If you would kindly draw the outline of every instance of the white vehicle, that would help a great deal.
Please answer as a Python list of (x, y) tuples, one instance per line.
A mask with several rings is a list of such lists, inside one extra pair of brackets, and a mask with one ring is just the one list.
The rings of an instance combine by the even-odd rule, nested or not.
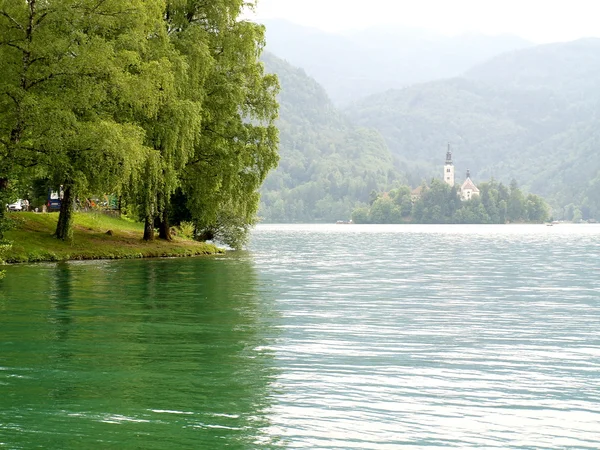
[(8, 211), (21, 211), (23, 210), (22, 201), (23, 200), (19, 199), (15, 202), (10, 204), (9, 203), (6, 207)]

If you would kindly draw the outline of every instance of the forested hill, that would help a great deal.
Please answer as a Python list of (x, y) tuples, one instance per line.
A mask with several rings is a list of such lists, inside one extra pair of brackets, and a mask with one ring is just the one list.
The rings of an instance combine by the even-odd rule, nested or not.
[(514, 177), (527, 189), (548, 199), (556, 216), (567, 218), (600, 218), (600, 79), (600, 39), (587, 39), (568, 43), (545, 45), (501, 55), (468, 71), (461, 77), (421, 84), (372, 96), (347, 108), (348, 116), (358, 124), (375, 128), (381, 132), (393, 154), (400, 159), (405, 170), (427, 178), (438, 173), (443, 160), (445, 143), (449, 141), (454, 149), (455, 163), (459, 176), (469, 167), (476, 181), (494, 177), (507, 183)]
[(280, 166), (269, 175), (262, 189), (261, 207), (259, 214), (265, 222), (304, 222), (348, 220), (357, 202), (367, 202), (371, 190), (383, 190), (396, 179), (391, 153), (379, 133), (371, 129), (355, 127), (334, 107), (323, 88), (303, 71), (268, 53), (263, 56), (267, 71), (278, 75), (281, 84), (279, 129), (280, 133)]
[(422, 30), (398, 27), (378, 27), (354, 32), (330, 33), (280, 20), (265, 21), (267, 29), (267, 50), (297, 66), (302, 67), (324, 87), (335, 104), (340, 105), (355, 101), (366, 96), (392, 88), (401, 88), (411, 84), (459, 75), (476, 64), (507, 51), (528, 47), (531, 43), (515, 36), (489, 36), (470, 34), (449, 37)]

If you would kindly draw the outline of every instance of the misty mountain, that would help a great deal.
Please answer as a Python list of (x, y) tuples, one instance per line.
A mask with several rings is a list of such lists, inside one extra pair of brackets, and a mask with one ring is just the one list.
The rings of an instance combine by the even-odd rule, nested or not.
[(449, 37), (416, 29), (393, 27), (381, 27), (352, 32), (334, 34), (280, 20), (265, 21), (267, 28), (267, 50), (303, 69), (325, 88), (335, 104), (346, 104), (371, 94), (384, 91), (391, 88), (400, 88), (416, 83), (457, 76), (473, 66), (501, 53), (530, 46), (529, 42), (514, 36), (488, 36), (472, 34)]
[(397, 178), (392, 156), (383, 139), (376, 130), (353, 126), (334, 106), (321, 86), (301, 69), (295, 67), (267, 52), (263, 58), (267, 71), (278, 75), (281, 87), (279, 98), (280, 114), (278, 125), (280, 132), (280, 162), (278, 168), (269, 174), (261, 190), (261, 206), (259, 214), (265, 222), (306, 222), (347, 220), (357, 203), (368, 202), (370, 191), (384, 189)]
[(596, 91), (600, 88), (600, 38), (588, 38), (570, 42), (541, 45), (522, 51), (507, 52), (472, 68), (464, 74), (464, 78), (482, 81), (488, 84), (507, 88), (536, 90), (545, 89), (556, 93), (568, 99), (572, 102), (582, 101), (587, 102), (589, 93)]
[(498, 56), (469, 70), (461, 77), (426, 83), (371, 96), (347, 108), (348, 116), (358, 124), (375, 128), (381, 132), (393, 154), (402, 161), (404, 170), (411, 172), (419, 171), (424, 178), (436, 175), (443, 160), (446, 142), (452, 143), (458, 174), (470, 168), (475, 179), (483, 180), (492, 177), (507, 182), (514, 178), (534, 193), (546, 197), (554, 208), (557, 215), (572, 215), (579, 210), (583, 216), (600, 217), (600, 191), (593, 186), (600, 186), (600, 95), (600, 39), (586, 39), (568, 43), (550, 44), (512, 52)]

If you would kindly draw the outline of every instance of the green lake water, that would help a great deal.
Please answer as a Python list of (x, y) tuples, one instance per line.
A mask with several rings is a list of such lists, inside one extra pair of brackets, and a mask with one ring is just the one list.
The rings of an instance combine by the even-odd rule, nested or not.
[(430, 226), (263, 225), (254, 230), (249, 250), (210, 258), (55, 263), (7, 267), (7, 278), (0, 282), (0, 448), (108, 448), (137, 449), (190, 448), (314, 448), (357, 449), (433, 448), (600, 448), (600, 225)]

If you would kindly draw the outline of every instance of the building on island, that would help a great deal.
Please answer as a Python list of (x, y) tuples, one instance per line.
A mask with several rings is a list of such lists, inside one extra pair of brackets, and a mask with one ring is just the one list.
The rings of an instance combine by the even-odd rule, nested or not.
[(452, 160), (452, 153), (450, 149), (450, 145), (448, 142), (448, 147), (446, 157), (446, 161), (444, 167), (444, 178), (443, 178), (446, 183), (452, 187), (455, 183), (455, 179), (454, 166)]
[[(480, 191), (471, 179), (470, 176), (470, 172), (467, 168), (466, 178), (462, 185), (456, 191), (461, 201), (466, 201), (470, 200), (474, 197), (480, 195)], [(448, 147), (444, 166), (443, 181), (451, 187), (455, 187), (455, 169), (452, 158), (452, 152), (450, 148), (450, 143)], [(411, 200), (413, 204), (420, 199), (427, 189), (427, 185), (421, 185), (411, 191)]]
[(480, 196), (480, 191), (473, 182), (470, 177), (470, 172), (467, 168), (466, 178), (460, 189), (460, 196), (462, 201), (466, 201), (471, 199), (475, 196)]
[(411, 191), (411, 199), (412, 203), (413, 203), (420, 199), (422, 195), (424, 190), (424, 186), (422, 185), (419, 186)]
[[(475, 196), (479, 196), (480, 192), (471, 179), (469, 170), (467, 170), (466, 179), (458, 191), (461, 200), (465, 201), (469, 200)], [(444, 166), (444, 176), (443, 181), (452, 187), (455, 185), (455, 170), (452, 158), (452, 153), (450, 147), (449, 143), (446, 155), (446, 160)]]

